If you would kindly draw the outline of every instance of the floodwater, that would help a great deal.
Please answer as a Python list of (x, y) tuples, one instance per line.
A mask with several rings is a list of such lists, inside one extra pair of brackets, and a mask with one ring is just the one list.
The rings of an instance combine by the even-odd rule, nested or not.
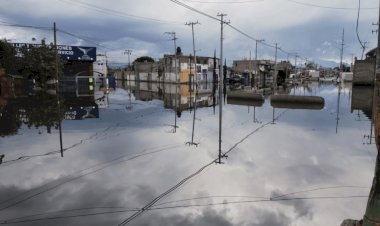
[(320, 107), (313, 108), (307, 105), (271, 107), (270, 94), (264, 94), (265, 100), (257, 105), (247, 101), (230, 101), (227, 94), (242, 87), (228, 87), (222, 102), (221, 159), (219, 153), (219, 100), (217, 88), (210, 84), (200, 86), (194, 115), (194, 91), (186, 85), (178, 85), (147, 83), (119, 84), (117, 89), (94, 105), (90, 97), (61, 99), (64, 120), (60, 121), (57, 112), (57, 97), (45, 95), (32, 97), (28, 100), (10, 100), (1, 113), (0, 155), (4, 155), (0, 167), (0, 224), (23, 225), (150, 225), (158, 226), (179, 225), (260, 225), (264, 226), (293, 225), (339, 225), (346, 219), (363, 219), (372, 185), (377, 154), (374, 113), (377, 109), (377, 94), (372, 87), (354, 87), (350, 84), (343, 84), (311, 82), (281, 91), (289, 95), (308, 96), (321, 96), (325, 103)]

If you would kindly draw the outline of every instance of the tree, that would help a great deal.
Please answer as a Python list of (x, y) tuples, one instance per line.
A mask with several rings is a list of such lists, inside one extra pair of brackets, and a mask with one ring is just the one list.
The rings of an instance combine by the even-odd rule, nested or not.
[(5, 40), (0, 40), (0, 68), (4, 68), (8, 73), (16, 74), (20, 68), (20, 64), (18, 63), (19, 59), (17, 59), (16, 54), (16, 52), (12, 46)]
[(183, 55), (182, 52), (181, 47), (177, 47), (176, 51), (176, 55), (182, 56)]
[(311, 70), (316, 70), (317, 69), (317, 65), (313, 62), (307, 62), (309, 63), (305, 63), (306, 69)]
[(154, 59), (148, 56), (141, 56), (143, 57), (136, 58), (133, 63), (137, 62), (141, 62), (139, 63), (144, 62), (153, 62), (151, 63), (155, 62)]
[(32, 78), (36, 80), (37, 85), (45, 89), (47, 80), (52, 79), (56, 77), (56, 57), (58, 60), (58, 78), (63, 74), (63, 62), (57, 54), (54, 49), (52, 45), (48, 46), (49, 45), (40, 45), (42, 46), (34, 47), (32, 46), (28, 48), (24, 46), (21, 50), (23, 56), (21, 66), (22, 64), (22, 73), (23, 77), (28, 79)]

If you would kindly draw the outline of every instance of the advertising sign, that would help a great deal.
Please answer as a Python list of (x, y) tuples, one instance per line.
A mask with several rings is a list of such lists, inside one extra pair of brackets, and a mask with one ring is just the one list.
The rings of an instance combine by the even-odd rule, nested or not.
[[(63, 45), (57, 45), (57, 47), (58, 55), (62, 58), (60, 59), (71, 61), (92, 61), (90, 62), (96, 61), (96, 47), (73, 46)], [(38, 47), (42, 45), (42, 44), (20, 43), (10, 43), (14, 48), (16, 52), (16, 56), (21, 57), (22, 57), (21, 48), (25, 46), (27, 48)]]
[(65, 120), (79, 120), (95, 118), (99, 118), (99, 109), (97, 105), (95, 104), (96, 105), (88, 106), (75, 106), (68, 108), (70, 109), (66, 111), (64, 117)]

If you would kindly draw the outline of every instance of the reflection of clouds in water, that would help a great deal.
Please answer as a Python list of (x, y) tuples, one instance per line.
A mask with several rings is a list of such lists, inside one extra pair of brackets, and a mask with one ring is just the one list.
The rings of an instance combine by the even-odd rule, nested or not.
[[(212, 108), (199, 108), (196, 115), (203, 120), (196, 124), (195, 138), (202, 140), (198, 148), (185, 146), (191, 135), (192, 114), (183, 114), (177, 121), (179, 127), (176, 134), (166, 133), (167, 127), (162, 125), (173, 123), (174, 115), (154, 104), (145, 108), (131, 112), (102, 109), (101, 120), (82, 122), (64, 122), (64, 141), (67, 145), (75, 143), (105, 128), (112, 127), (89, 142), (76, 146), (62, 158), (55, 156), (36, 158), (0, 169), (0, 193), (9, 197), (54, 179), (58, 180), (64, 176), (90, 166), (103, 163), (122, 155), (132, 156), (175, 144), (183, 144), (174, 149), (134, 159), (124, 164), (118, 164), (72, 182), (66, 184), (4, 211), (1, 215), (9, 217), (46, 211), (87, 207), (106, 206), (134, 208), (140, 208), (213, 159), (217, 156), (218, 124), (218, 115), (211, 115)], [(174, 192), (160, 201), (177, 200), (200, 196), (245, 195), (268, 197), (274, 194), (281, 194), (285, 191), (295, 191), (313, 187), (344, 184), (367, 185), (371, 183), (372, 167), (368, 163), (367, 153), (363, 152), (361, 144), (357, 146), (357, 140), (361, 141), (361, 136), (355, 127), (362, 122), (349, 122), (351, 116), (345, 113), (345, 130), (340, 134), (335, 134), (335, 128), (331, 129), (331, 116), (328, 110), (316, 111), (299, 111), (289, 110), (274, 125), (270, 124), (250, 136), (237, 146), (223, 165), (212, 165), (206, 170), (190, 180)], [(362, 214), (366, 199), (361, 200), (325, 200), (321, 201), (305, 200), (281, 201), (277, 203), (228, 204), (223, 206), (183, 208), (148, 211), (132, 222), (132, 225), (288, 225), (294, 224), (305, 225), (333, 225), (332, 222), (341, 222), (347, 213), (354, 218), (356, 212)], [(223, 151), (226, 151), (257, 128), (272, 120), (272, 110), (267, 102), (263, 107), (256, 109), (256, 116), (263, 120), (263, 124), (254, 124), (252, 120), (253, 108), (249, 114), (246, 107), (225, 106), (224, 110)], [(97, 216), (50, 221), (43, 221), (57, 225), (116, 225), (133, 213), (125, 212)], [(9, 146), (11, 150), (23, 148), (28, 155), (51, 148), (54, 142), (40, 140), (35, 144), (32, 137), (23, 136), (21, 142), (13, 147), (12, 138), (6, 139), (0, 145)], [(206, 200), (194, 200), (186, 203), (197, 204), (213, 203), (222, 199), (211, 198)], [(332, 190), (327, 195), (338, 196), (342, 191)], [(330, 206), (334, 211), (327, 211), (325, 206)], [(284, 110), (276, 109), (276, 116)], [(44, 135), (44, 139), (50, 139), (51, 135)], [(226, 197), (226, 202), (235, 200)], [(344, 193), (349, 195), (351, 190)], [(34, 224), (41, 225), (41, 221)]]
[[(288, 205), (293, 207), (295, 212), (297, 213), (297, 217), (306, 217), (310, 219), (311, 221), (312, 217), (312, 204), (304, 200), (287, 200), (285, 201), (277, 201), (281, 204), (284, 205)], [(283, 195), (284, 194), (279, 191), (274, 191), (271, 193), (271, 197), (274, 197)]]

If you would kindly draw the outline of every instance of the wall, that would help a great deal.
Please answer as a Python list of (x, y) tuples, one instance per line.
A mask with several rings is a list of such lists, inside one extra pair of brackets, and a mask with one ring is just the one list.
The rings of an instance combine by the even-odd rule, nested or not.
[(364, 60), (355, 60), (353, 80), (353, 85), (373, 85), (375, 73), (375, 59), (373, 58), (368, 58)]

